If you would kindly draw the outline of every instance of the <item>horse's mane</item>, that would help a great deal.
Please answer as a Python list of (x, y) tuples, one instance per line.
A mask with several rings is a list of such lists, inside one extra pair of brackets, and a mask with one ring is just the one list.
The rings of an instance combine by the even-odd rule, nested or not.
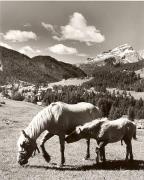
[(48, 119), (52, 118), (51, 105), (45, 108), (36, 115), (32, 120), (28, 126), (25, 130), (25, 131), (29, 136), (30, 138), (37, 139), (40, 134), (44, 131), (48, 122)]
[(109, 119), (105, 118), (100, 118), (102, 119), (97, 119), (92, 121), (92, 122), (85, 123), (82, 127), (83, 130), (88, 133), (92, 134), (93, 132), (94, 131), (98, 133), (103, 123), (104, 123)]
[(94, 126), (98, 126), (97, 125), (108, 120), (107, 118), (98, 118), (100, 119), (96, 119), (90, 122), (84, 124), (83, 127), (86, 128), (90, 128)]

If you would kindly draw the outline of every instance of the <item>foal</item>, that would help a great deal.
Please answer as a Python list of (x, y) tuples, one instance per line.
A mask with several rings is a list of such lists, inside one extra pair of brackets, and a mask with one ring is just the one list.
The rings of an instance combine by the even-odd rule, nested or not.
[(135, 123), (131, 121), (126, 118), (121, 118), (113, 121), (109, 121), (107, 118), (103, 118), (101, 119), (92, 121), (92, 122), (87, 123), (82, 126), (77, 126), (73, 132), (69, 135), (65, 139), (67, 143), (71, 143), (79, 140), (83, 138), (92, 138), (96, 139), (98, 146), (97, 148), (96, 146), (96, 152), (97, 156), (96, 161), (98, 164), (99, 160), (99, 156), (101, 156), (101, 159), (103, 162), (106, 161), (105, 154), (105, 146), (109, 143), (113, 143), (122, 140), (125, 142), (126, 146), (126, 161), (130, 155), (130, 160), (133, 160), (132, 146), (131, 143), (132, 138), (136, 139), (136, 127)]

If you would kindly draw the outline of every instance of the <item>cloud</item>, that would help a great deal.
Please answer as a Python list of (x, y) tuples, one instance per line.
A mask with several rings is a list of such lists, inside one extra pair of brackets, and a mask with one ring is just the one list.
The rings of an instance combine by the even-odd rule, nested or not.
[(0, 32), (0, 40), (2, 38), (4, 34)]
[(95, 26), (88, 26), (85, 17), (81, 14), (77, 12), (75, 12), (70, 18), (69, 23), (67, 25), (63, 26), (61, 26), (61, 35), (59, 36), (53, 36), (53, 38), (60, 41), (63, 40), (76, 40), (81, 42), (85, 42), (87, 45), (91, 45), (96, 43), (100, 43), (104, 41), (105, 39), (105, 37), (101, 34), (99, 30), (97, 30)]
[(77, 54), (78, 52), (76, 48), (66, 46), (62, 44), (57, 44), (48, 48), (51, 52), (54, 52), (52, 53), (63, 55), (63, 54), (68, 55), (73, 54)]
[(26, 31), (14, 30), (10, 30), (4, 35), (3, 36), (5, 40), (8, 40), (14, 42), (18, 42), (16, 41), (20, 42), (24, 42), (27, 41), (31, 39), (36, 40), (37, 38), (37, 36), (34, 32), (30, 31)]
[(79, 53), (78, 56), (83, 57), (89, 56), (88, 55), (83, 53)]
[(23, 27), (29, 27), (33, 26), (29, 23), (27, 23), (23, 25), (25, 26)]
[(38, 50), (35, 50), (29, 46), (25, 46), (23, 47), (18, 51), (21, 53), (27, 55), (31, 57), (35, 56), (41, 53), (41, 51), (37, 49)]
[(45, 24), (47, 23), (43, 22), (40, 24), (47, 30), (53, 33), (53, 34), (57, 34), (57, 32), (55, 30), (54, 26), (50, 24)]
[(54, 39), (58, 41), (64, 40), (62, 38), (57, 36), (53, 36), (53, 40)]
[(12, 47), (6, 43), (0, 42), (0, 46), (7, 47), (5, 48), (12, 49)]

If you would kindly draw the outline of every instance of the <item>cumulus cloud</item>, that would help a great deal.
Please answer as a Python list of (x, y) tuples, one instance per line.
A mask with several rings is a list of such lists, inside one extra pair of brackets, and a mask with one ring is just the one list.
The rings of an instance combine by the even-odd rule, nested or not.
[(21, 53), (27, 55), (31, 57), (35, 56), (41, 53), (41, 51), (37, 49), (38, 50), (35, 50), (29, 46), (25, 46), (23, 47), (18, 51)]
[(48, 48), (51, 52), (52, 52), (56, 54), (60, 54), (61, 55), (65, 54), (68, 55), (73, 54), (77, 54), (78, 52), (76, 48), (66, 46), (62, 44), (57, 44)]
[(6, 43), (2, 42), (0, 42), (0, 46), (2, 46), (8, 48), (8, 49), (12, 49), (12, 47)]
[(30, 31), (26, 31), (14, 30), (10, 30), (5, 34), (3, 36), (5, 40), (9, 40), (13, 42), (18, 42), (16, 41), (20, 42), (24, 42), (27, 41), (31, 39), (36, 40), (37, 38), (37, 36), (34, 32)]
[(76, 40), (81, 42), (85, 42), (87, 45), (91, 45), (95, 43), (100, 43), (104, 41), (105, 39), (105, 37), (101, 34), (99, 30), (97, 30), (95, 26), (91, 26), (87, 25), (87, 22), (84, 16), (81, 14), (77, 12), (75, 12), (70, 18), (69, 23), (67, 25), (63, 26), (61, 26), (61, 35), (59, 36), (53, 36), (53, 38), (60, 41), (63, 40)]
[(53, 39), (58, 40), (56, 41), (60, 41), (64, 39), (62, 37), (54, 36), (53, 35)]
[(57, 34), (57, 32), (55, 30), (54, 26), (50, 24), (48, 24), (44, 22), (42, 22), (41, 25), (47, 30), (53, 33), (53, 34)]

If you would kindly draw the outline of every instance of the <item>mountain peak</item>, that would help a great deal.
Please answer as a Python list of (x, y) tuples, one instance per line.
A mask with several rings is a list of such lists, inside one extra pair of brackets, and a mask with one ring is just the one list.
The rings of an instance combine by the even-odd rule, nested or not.
[(110, 63), (116, 65), (114, 64), (119, 64), (123, 63), (122, 64), (138, 62), (140, 60), (142, 60), (142, 58), (137, 51), (134, 50), (133, 47), (128, 44), (124, 44), (122, 45), (121, 45), (111, 50), (105, 51), (97, 55), (95, 56), (97, 57), (92, 58), (88, 58), (89, 63), (93, 63), (91, 62), (97, 63), (98, 66), (102, 66)]

